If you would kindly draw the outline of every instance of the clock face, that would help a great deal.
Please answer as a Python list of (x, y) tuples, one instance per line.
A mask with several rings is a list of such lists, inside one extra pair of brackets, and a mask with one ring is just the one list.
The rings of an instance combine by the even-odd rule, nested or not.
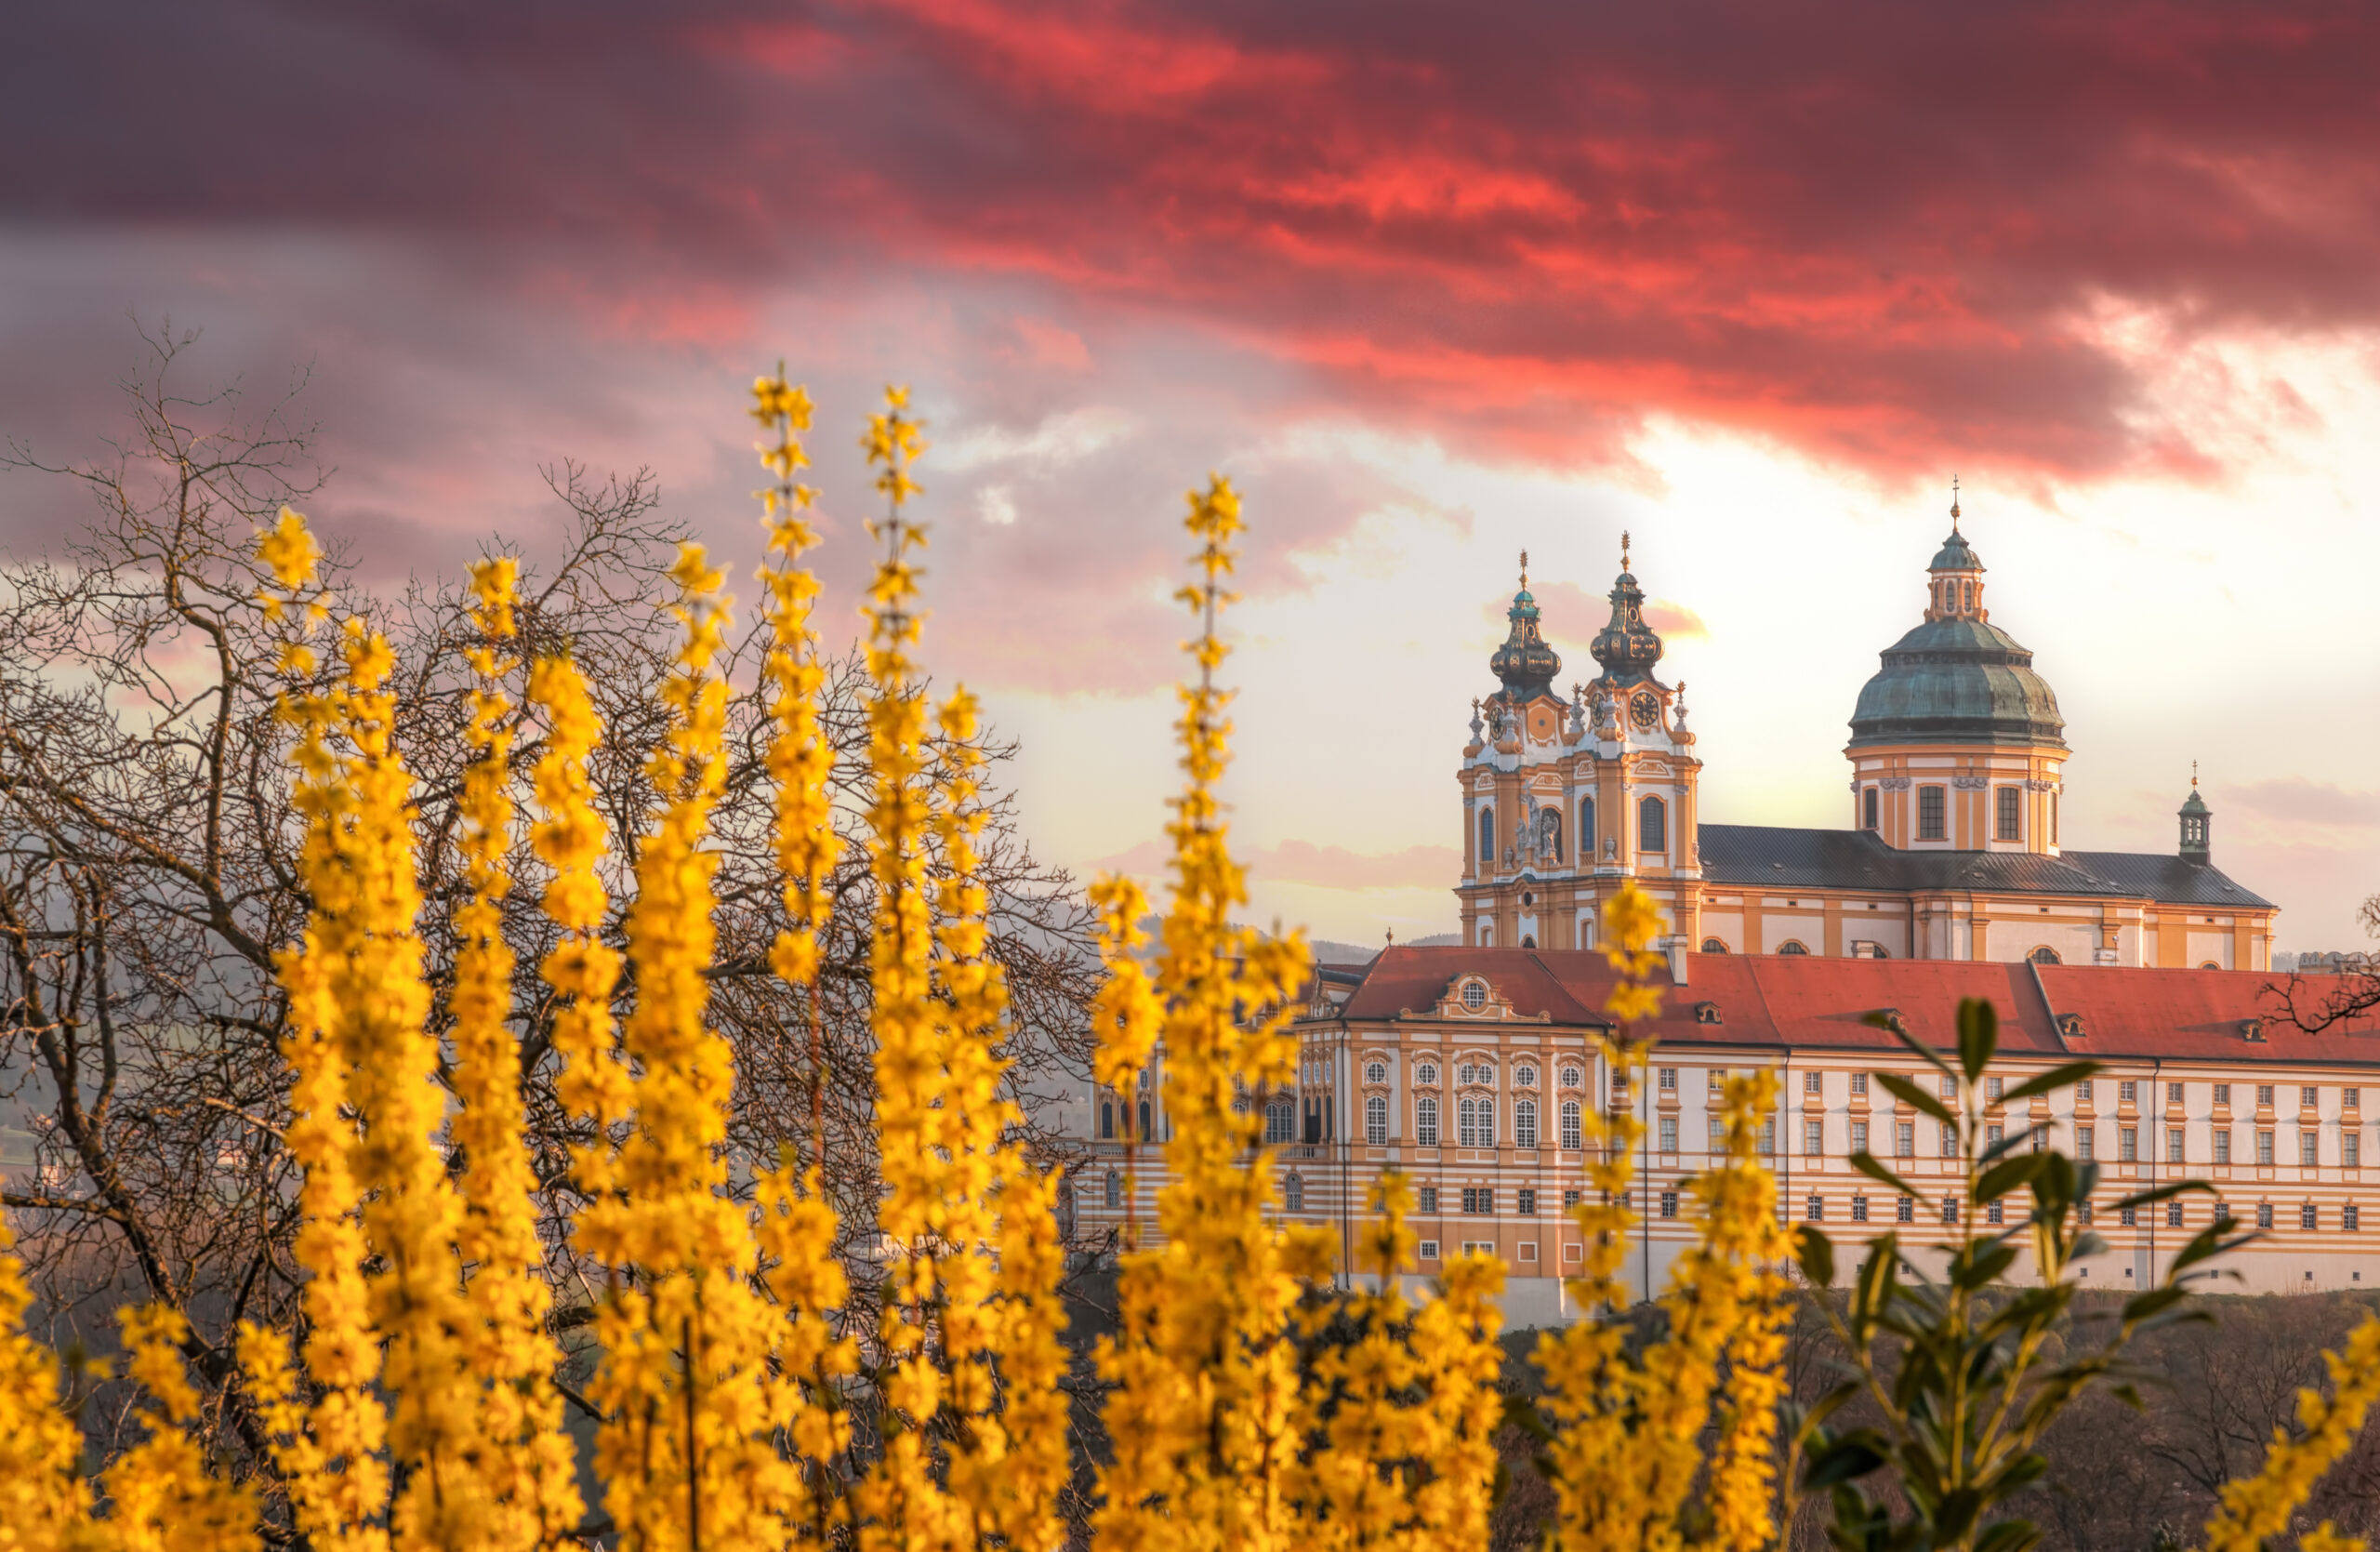
[(1648, 732), (1655, 728), (1659, 720), (1659, 703), (1650, 692), (1639, 691), (1632, 700), (1630, 710), (1632, 723), (1638, 731)]

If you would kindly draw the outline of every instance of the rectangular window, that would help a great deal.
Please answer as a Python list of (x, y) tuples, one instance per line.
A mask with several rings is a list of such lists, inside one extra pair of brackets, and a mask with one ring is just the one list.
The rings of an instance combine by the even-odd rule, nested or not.
[(2119, 1139), (2120, 1150), (2120, 1161), (2129, 1162), (2137, 1161), (2137, 1127), (2121, 1127)]
[(1914, 1223), (1914, 1198), (1903, 1196), (1897, 1199), (1895, 1219), (1898, 1223)]
[(1422, 1260), (1436, 1260), (1440, 1258), (1440, 1248), (1439, 1241), (1435, 1240), (1423, 1240), (1419, 1241), (1418, 1251), (1419, 1258)]
[(2300, 1226), (2302, 1229), (2312, 1230), (2318, 1228), (2318, 1211), (2315, 1205), (2309, 1202), (2302, 1205), (2300, 1211)]
[(2076, 1205), (2077, 1223), (2089, 1226), (2094, 1220), (2094, 1208), (2091, 1202), (2084, 1200)]
[(2076, 1158), (2082, 1161), (2090, 1161), (2096, 1159), (2096, 1126), (2085, 1124), (2076, 1128)]
[(1561, 1106), (1561, 1130), (1560, 1146), (1563, 1149), (1574, 1151), (1581, 1149), (1583, 1142), (1582, 1108), (1579, 1101), (1567, 1099)]
[(1776, 1118), (1771, 1116), (1763, 1118), (1759, 1131), (1759, 1152), (1765, 1156), (1773, 1156), (1777, 1152)]
[(1869, 1200), (1864, 1195), (1855, 1195), (1851, 1200), (1850, 1210), (1851, 1221), (1863, 1223), (1868, 1221)]
[(2256, 1226), (2260, 1228), (2268, 1229), (2274, 1227), (2274, 1210), (2269, 1202), (2258, 1203), (2256, 1214)]
[(2357, 1231), (2360, 1227), (2360, 1211), (2357, 1204), (2349, 1203), (2342, 1208), (2342, 1229), (2348, 1231)]
[(1723, 1117), (1713, 1114), (1707, 1118), (1708, 1138), (1707, 1146), (1710, 1152), (1716, 1153), (1725, 1151), (1726, 1124)]
[(1676, 1118), (1664, 1116), (1659, 1120), (1659, 1150), (1666, 1154), (1673, 1154), (1678, 1151), (1678, 1125)]
[(1820, 1094), (1822, 1091), (1821, 1074), (1814, 1071), (1805, 1073), (1805, 1093), (1808, 1094)]
[(1563, 1204), (1566, 1211), (1576, 1207), (1581, 1200), (1581, 1192), (1574, 1188), (1564, 1190), (1563, 1197)]
[(1957, 1094), (1955, 1079), (1946, 1074), (1937, 1079), (1937, 1096), (1946, 1100), (1955, 1099)]
[(1856, 1153), (1867, 1152), (1869, 1146), (1869, 1123), (1864, 1121), (1854, 1121), (1850, 1127), (1852, 1151)]
[(2181, 1128), (2168, 1128), (2167, 1161), (2178, 1163), (2186, 1161), (2186, 1131)]
[(1871, 785), (1862, 791), (1861, 828), (1872, 831), (1879, 828), (1879, 790)]
[(1675, 1091), (1677, 1087), (1677, 1068), (1659, 1068), (1659, 1079), (1658, 1085), (1660, 1091), (1667, 1093)]
[(1986, 1143), (1988, 1150), (2001, 1144), (2004, 1139), (2004, 1126), (2001, 1124), (1990, 1124), (1986, 1127)]
[(1918, 838), (1922, 840), (1942, 840), (1946, 838), (1945, 815), (1945, 789), (1939, 786), (1925, 786), (1919, 789), (1919, 820)]
[(1424, 1215), (1435, 1215), (1438, 1212), (1438, 1188), (1435, 1186), (1421, 1186), (1418, 1191), (1418, 1212)]
[(1465, 1214), (1492, 1215), (1494, 1211), (1494, 1192), (1492, 1187), (1462, 1187), (1461, 1192), (1461, 1210)]
[(2171, 1227), (2184, 1227), (2184, 1205), (2178, 1199), (2166, 1202), (2166, 1225)]
[(2169, 1104), (2181, 1105), (2185, 1103), (2184, 1085), (2179, 1082), (2172, 1082), (2167, 1085), (2167, 1096)]
[(1823, 1151), (1823, 1122), (1813, 1120), (1805, 1122), (1805, 1154), (1811, 1156), (1820, 1155)]
[(2003, 1099), (2004, 1090), (2003, 1078), (1995, 1075), (1986, 1078), (1986, 1096), (1988, 1101), (1996, 1103)]
[(2300, 1167), (2310, 1168), (2317, 1167), (2319, 1163), (2319, 1134), (2313, 1131), (2300, 1131)]
[(1516, 1214), (1522, 1216), (1534, 1216), (1537, 1213), (1537, 1193), (1534, 1188), (1523, 1187), (1516, 1191)]
[(2274, 1131), (2261, 1129), (2256, 1133), (2257, 1164), (2261, 1166), (2270, 1166), (2275, 1162)]
[(1822, 1196), (1811, 1195), (1805, 1200), (1805, 1218), (1812, 1222), (1822, 1221), (1824, 1217), (1824, 1201)]
[(2083, 1079), (2076, 1086), (2076, 1096), (2078, 1101), (2088, 1102), (2094, 1098), (2094, 1081), (2089, 1079)]
[(2356, 1087), (2347, 1087), (2342, 1090), (2342, 1108), (2346, 1110), (2352, 1111), (2360, 1109), (2360, 1089)]
[(2256, 1102), (2259, 1107), (2271, 1107), (2274, 1102), (2274, 1086), (2270, 1084), (2258, 1084), (2256, 1088)]
[(2048, 1147), (2049, 1136), (2049, 1127), (2044, 1123), (2031, 1128), (2031, 1151), (2037, 1153), (2044, 1151)]
[(1726, 1069), (1711, 1069), (1707, 1075), (1708, 1093), (1714, 1097), (1723, 1094), (1727, 1075)]
[(1666, 1219), (1673, 1219), (1678, 1215), (1679, 1193), (1673, 1189), (1662, 1191), (1659, 1200), (1660, 1216)]
[(1666, 805), (1660, 798), (1648, 796), (1641, 800), (1639, 805), (1640, 831), (1640, 851), (1650, 854), (1659, 854), (1667, 851), (1666, 831)]
[(2230, 1102), (2230, 1085), (2227, 1083), (2217, 1083), (2214, 1085), (2213, 1103), (2218, 1106), (2228, 1107)]
[(2343, 1166), (2348, 1168), (2360, 1168), (2360, 1130), (2343, 1130), (2341, 1135)]
[(2135, 1103), (2136, 1097), (2136, 1081), (2120, 1081), (2119, 1089), (2119, 1102), (2122, 1104)]
[(1914, 1122), (1903, 1121), (1896, 1124), (1896, 1156), (1903, 1158), (1914, 1158)]
[(1958, 1156), (1958, 1135), (1955, 1126), (1945, 1123), (1938, 1126), (1939, 1139), (1939, 1155), (1944, 1158), (1953, 1158)]
[(2014, 786), (2003, 786), (1996, 790), (1997, 818), (1997, 839), (2003, 842), (2020, 841), (2021, 790)]
[(2004, 1203), (2000, 1200), (1995, 1199), (1987, 1205), (1986, 1214), (1988, 1223), (1994, 1225), (2001, 1225), (2004, 1223)]
[(2312, 1086), (2303, 1086), (2301, 1090), (2300, 1103), (2302, 1108), (2312, 1108), (2319, 1106), (2319, 1089)]
[(2228, 1128), (2221, 1128), (2213, 1133), (2214, 1162), (2218, 1165), (2228, 1166), (2230, 1162), (2231, 1144), (2231, 1134)]
[(2214, 1219), (2218, 1224), (2227, 1224), (2231, 1221), (2232, 1214), (2230, 1205), (2224, 1201), (2217, 1201), (2214, 1208)]
[(1850, 1078), (1850, 1092), (1853, 1095), (1865, 1096), (1869, 1092), (1868, 1080), (1870, 1075), (1865, 1072), (1854, 1072)]
[(2123, 1227), (2136, 1227), (2136, 1208), (2127, 1205), (2120, 1208), (2120, 1224)]

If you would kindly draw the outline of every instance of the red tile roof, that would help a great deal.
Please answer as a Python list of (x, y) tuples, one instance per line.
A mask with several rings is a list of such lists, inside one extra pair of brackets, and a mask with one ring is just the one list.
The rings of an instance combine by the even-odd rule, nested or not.
[[(1897, 1043), (1890, 1033), (1863, 1023), (1868, 1014), (1891, 1008), (1913, 1035), (1941, 1049), (1953, 1045), (1957, 1003), (1969, 997), (1989, 999), (2000, 1015), (2002, 1052), (2046, 1058), (2072, 1055), (2334, 1064), (2380, 1064), (2380, 1017), (2370, 1015), (2317, 1036), (2288, 1023), (2276, 989), (2287, 977), (2259, 973), (1957, 962), (1693, 954), (1687, 957), (1687, 984), (1675, 987), (1664, 969), (1653, 978), (1664, 990), (1662, 1013), (1649, 1028), (1664, 1043), (1889, 1050)], [(1453, 947), (1391, 948), (1374, 960), (1342, 1012), (1352, 1020), (1428, 1016), (1459, 975), (1479, 974), (1523, 1016), (1547, 1015), (1557, 1025), (1597, 1025), (1616, 977), (1600, 952)], [(2081, 1035), (2063, 1039), (2054, 1021), (2079, 1015)], [(1715, 1025), (1697, 1018), (1701, 1003), (1716, 1010)], [(2249, 1021), (2257, 1019), (2261, 1041), (2243, 1038)]]

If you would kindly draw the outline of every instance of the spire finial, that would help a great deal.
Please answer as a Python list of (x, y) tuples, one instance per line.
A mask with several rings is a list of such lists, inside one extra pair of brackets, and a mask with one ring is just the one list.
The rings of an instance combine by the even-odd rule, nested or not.
[(2193, 759), (2192, 765), (2192, 776), (2191, 782), (2192, 789), (2196, 790), (2199, 786), (2199, 762)]
[(1958, 476), (1954, 473), (1952, 484), (1953, 487), (1953, 499), (1950, 514), (1952, 518), (1954, 534), (1957, 532), (1961, 514), (1959, 497), (1960, 484)]
[(1622, 543), (1621, 568), (1624, 573), (1630, 570), (1629, 553), (1631, 542), (1631, 534), (1623, 529)]
[(1527, 575), (1528, 558), (1527, 551), (1524, 549), (1519, 552), (1520, 573), (1520, 586), (1525, 591), (1527, 585)]

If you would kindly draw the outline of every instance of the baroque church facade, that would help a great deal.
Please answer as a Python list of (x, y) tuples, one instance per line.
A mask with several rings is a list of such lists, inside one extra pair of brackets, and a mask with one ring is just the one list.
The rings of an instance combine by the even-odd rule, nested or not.
[(2059, 807), (2068, 747), (2056, 696), (2025, 647), (1989, 619), (1982, 562), (1959, 530), (1954, 502), (1950, 532), (1930, 562), (1921, 622), (1887, 649), (1851, 711), (1847, 826), (1835, 829), (1706, 823), (1698, 792), (1701, 765), (1682, 685), (1659, 678), (1663, 643), (1644, 617), (1645, 596), (1623, 547), (1608, 622), (1587, 648), (1601, 672), (1563, 698), (1554, 688), (1563, 660), (1545, 636), (1526, 574), (1508, 612), (1509, 636), (1489, 659), (1499, 687), (1477, 703), (1460, 771), (1465, 858), (1458, 893), (1463, 942), (1474, 947), (1592, 948), (1601, 902), (1632, 879), (1660, 904), (1680, 951), (2268, 970), (2277, 908), (2212, 865), (2210, 812), (2193, 784), (2179, 811), (2176, 851), (2164, 855), (2072, 850), (2061, 845)]

